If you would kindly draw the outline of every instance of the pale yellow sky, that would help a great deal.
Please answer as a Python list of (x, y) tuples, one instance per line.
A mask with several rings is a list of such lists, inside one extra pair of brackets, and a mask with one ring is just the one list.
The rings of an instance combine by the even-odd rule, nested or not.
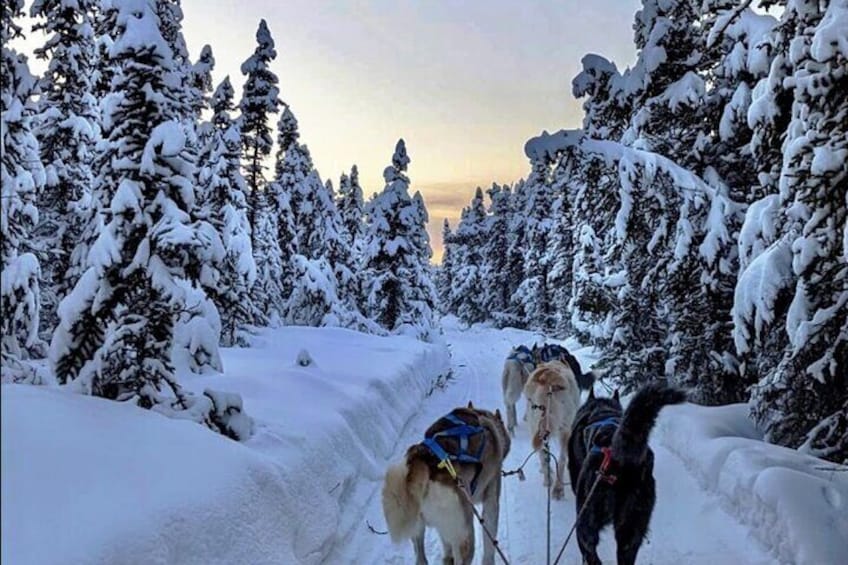
[[(342, 2), (335, 0), (183, 0), (185, 36), (193, 59), (205, 43), (211, 44), (217, 63), (213, 75), (216, 83), (229, 74), (239, 96), (243, 80), (239, 66), (253, 51), (258, 20), (266, 18), (279, 54), (272, 68), (280, 78), (281, 98), (291, 106), (300, 123), (301, 138), (309, 147), (318, 171), (337, 185), (339, 175), (357, 163), (365, 197), (383, 188), (382, 171), (389, 163), (397, 138), (404, 137), (412, 161), (409, 171), (413, 190), (421, 190), (430, 212), (432, 244), (438, 261), (441, 254), (440, 230), (445, 216), (455, 225), (461, 207), (468, 202), (476, 186), (488, 187), (492, 182), (511, 183), (527, 174), (528, 165), (522, 149), (526, 140), (545, 129), (552, 131), (581, 124), (580, 102), (572, 99), (570, 84), (584, 54), (594, 51), (614, 60), (621, 69), (634, 60), (631, 25), (638, 0), (532, 0), (444, 1), (380, 0)], [(29, 34), (27, 45), (43, 43), (40, 34)]]
[(637, 0), (557, 1), (430, 1), (382, 0), (347, 2), (328, 0), (183, 0), (185, 33), (193, 57), (204, 43), (211, 43), (217, 60), (215, 79), (230, 74), (236, 89), (241, 87), (240, 63), (252, 52), (258, 19), (266, 18), (279, 54), (273, 68), (280, 78), (281, 97), (291, 106), (299, 121), (303, 140), (309, 147), (319, 172), (337, 184), (339, 175), (356, 162), (366, 197), (383, 187), (382, 171), (388, 164), (397, 138), (404, 137), (412, 161), (409, 171), (413, 189), (421, 191), (429, 208), (431, 238), (437, 262), (441, 257), (441, 225), (446, 216), (453, 226), (477, 185), (488, 187), (492, 182), (511, 183), (526, 175), (529, 168), (522, 149), (526, 140), (542, 131), (579, 126), (582, 114), (579, 101), (572, 99), (570, 84), (584, 54), (595, 51), (615, 60), (621, 69), (634, 60), (631, 28)]

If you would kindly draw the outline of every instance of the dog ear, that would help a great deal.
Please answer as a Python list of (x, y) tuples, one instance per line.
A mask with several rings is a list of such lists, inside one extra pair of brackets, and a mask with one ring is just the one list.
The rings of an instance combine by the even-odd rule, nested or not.
[(594, 386), (593, 386), (589, 388), (589, 393), (587, 399), (587, 400), (591, 400), (595, 399), (595, 397)]
[(613, 395), (613, 399), (617, 401), (621, 400), (620, 399), (619, 390), (617, 387), (614, 391)]
[(496, 409), (495, 414), (496, 418), (500, 421), (503, 421), (501, 413), (499, 409)]
[(467, 407), (468, 409), (472, 409), (474, 408), (472, 403), (473, 402), (469, 400)]

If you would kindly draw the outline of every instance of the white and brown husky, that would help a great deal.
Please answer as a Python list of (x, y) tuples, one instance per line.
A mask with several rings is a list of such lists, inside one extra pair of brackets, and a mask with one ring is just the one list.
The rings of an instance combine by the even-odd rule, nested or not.
[[(383, 511), (393, 542), (412, 539), (418, 565), (427, 564), (424, 545), (425, 527), (430, 526), (436, 529), (443, 543), (445, 564), (464, 565), (472, 563), (475, 548), (473, 510), (459, 488), (467, 488), (474, 503), (483, 505), (483, 519), (493, 536), (497, 535), (502, 466), (510, 447), (510, 439), (498, 410), (494, 413), (475, 408), (469, 403), (468, 408), (458, 408), (436, 422), (427, 429), (424, 442), (412, 446), (407, 450), (404, 460), (388, 469), (382, 492)], [(487, 537), (484, 541), (483, 565), (493, 565), (495, 547)], [(442, 461), (449, 456), (453, 468), (462, 482), (460, 486)]]
[(546, 487), (551, 486), (551, 472), (548, 455), (542, 449), (546, 435), (559, 443), (560, 447), (556, 470), (556, 479), (552, 493), (553, 498), (560, 499), (564, 496), (564, 483), (563, 479), (571, 429), (574, 418), (580, 406), (580, 391), (576, 377), (567, 362), (557, 360), (540, 366), (530, 376), (525, 386), (524, 391), (531, 406), (529, 421), (533, 448), (539, 452)]
[(535, 346), (531, 349), (522, 345), (513, 348), (505, 361), (502, 376), (502, 388), (506, 410), (508, 432), (513, 435), (517, 424), (516, 405), (520, 398), (530, 373), (536, 368), (537, 347)]

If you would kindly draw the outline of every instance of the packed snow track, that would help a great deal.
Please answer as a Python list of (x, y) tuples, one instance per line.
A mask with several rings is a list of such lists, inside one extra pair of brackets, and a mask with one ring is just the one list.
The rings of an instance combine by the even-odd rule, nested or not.
[[(735, 519), (721, 508), (718, 499), (703, 491), (678, 458), (661, 445), (659, 427), (650, 441), (656, 455), (655, 475), (658, 486), (658, 498), (648, 538), (641, 548), (637, 563), (654, 565), (728, 563), (757, 565), (777, 563)], [(436, 392), (423, 404), (419, 413), (406, 427), (392, 459), (399, 460), (410, 444), (420, 441), (428, 425), (452, 409), (472, 401), (480, 407), (503, 410), (500, 382), (503, 361), (513, 345), (543, 340), (541, 336), (526, 331), (477, 328), (467, 330), (448, 326), (446, 332), (452, 355), (453, 379), (445, 390)], [(499, 541), (512, 564), (537, 564), (546, 562), (546, 495), (537, 459), (533, 457), (525, 467), (526, 481), (520, 482), (515, 475), (504, 479), (501, 507)], [(370, 529), (385, 530), (380, 498), (380, 484), (374, 484), (374, 493), (361, 519), (362, 525), (335, 548), (326, 562), (403, 564), (414, 562), (412, 543), (393, 544), (387, 535), (378, 535)], [(552, 554), (556, 554), (575, 518), (573, 495), (569, 488), (563, 501), (552, 501)], [(524, 407), (519, 402), (519, 426), (505, 465), (508, 470), (517, 467), (531, 451), (526, 424), (522, 420)], [(602, 533), (599, 555), (607, 563), (615, 563), (615, 545), (611, 530)], [(434, 530), (428, 530), (426, 545), (429, 562), (439, 562), (443, 550)], [(560, 563), (575, 564), (582, 562), (576, 542), (572, 539)], [(575, 343), (565, 342), (585, 367), (593, 361), (589, 349), (579, 349)], [(475, 563), (482, 557), (482, 531), (477, 525)]]

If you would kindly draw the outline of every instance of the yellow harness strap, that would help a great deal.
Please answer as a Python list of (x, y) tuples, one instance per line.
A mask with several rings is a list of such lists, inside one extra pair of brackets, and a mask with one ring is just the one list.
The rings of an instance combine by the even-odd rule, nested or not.
[(447, 471), (454, 480), (456, 480), (458, 476), (456, 471), (450, 459), (447, 458), (442, 460), (441, 461), (436, 468), (446, 469)]

